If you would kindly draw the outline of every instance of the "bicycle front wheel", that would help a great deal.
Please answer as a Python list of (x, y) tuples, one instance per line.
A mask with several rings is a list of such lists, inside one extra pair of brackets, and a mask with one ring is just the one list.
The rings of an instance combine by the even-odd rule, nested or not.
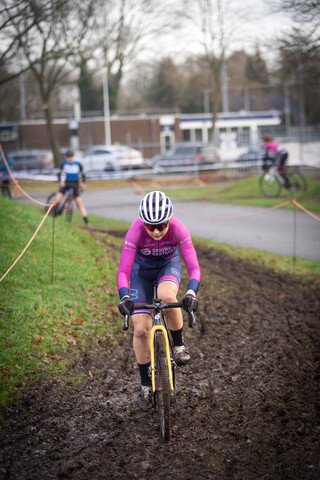
[(305, 177), (299, 172), (293, 172), (295, 173), (291, 173), (287, 176), (289, 177), (290, 190), (292, 193), (297, 192), (302, 192), (306, 191), (307, 187), (307, 185)]
[[(49, 205), (54, 201), (56, 196), (56, 192), (52, 192), (47, 198), (46, 202), (48, 205), (45, 206), (45, 212), (47, 212), (49, 208)], [(55, 216), (55, 207), (53, 207), (50, 212), (50, 214), (51, 216)]]
[(160, 418), (160, 429), (161, 437), (164, 441), (168, 441), (170, 439), (171, 431), (171, 420), (170, 397), (170, 387), (168, 366), (166, 354), (165, 342), (163, 334), (161, 331), (156, 332), (154, 342), (155, 342), (155, 346), (154, 350), (155, 354), (155, 402)]
[(281, 185), (275, 176), (270, 174), (268, 171), (267, 173), (260, 177), (259, 182), (260, 190), (263, 195), (269, 198), (274, 198), (279, 196), (282, 187)]

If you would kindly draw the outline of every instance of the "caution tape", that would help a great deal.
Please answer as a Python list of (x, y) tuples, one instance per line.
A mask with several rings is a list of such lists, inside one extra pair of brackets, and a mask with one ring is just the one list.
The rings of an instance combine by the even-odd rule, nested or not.
[(293, 199), (292, 202), (294, 204), (303, 211), (309, 215), (313, 218), (318, 221), (320, 221), (320, 218), (308, 210), (296, 201), (296, 199)]
[(2, 281), (11, 270), (16, 264), (20, 259), (28, 248), (36, 236), (44, 222), (49, 214), (51, 210), (55, 205), (55, 204), (53, 201), (48, 210), (44, 216), (38, 227), (34, 233), (26, 246), (14, 262), (4, 275), (1, 277), (0, 282), (1, 283)]

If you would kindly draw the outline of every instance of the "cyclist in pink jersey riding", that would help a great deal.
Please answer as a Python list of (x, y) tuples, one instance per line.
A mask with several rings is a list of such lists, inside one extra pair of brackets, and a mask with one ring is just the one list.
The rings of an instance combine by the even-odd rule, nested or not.
[[(183, 308), (187, 311), (196, 311), (198, 304), (196, 295), (200, 285), (201, 275), (196, 252), (189, 231), (186, 226), (173, 216), (173, 207), (170, 198), (160, 191), (153, 191), (145, 196), (140, 203), (139, 218), (134, 221), (127, 233), (121, 257), (117, 280), (120, 299), (118, 307), (120, 312), (123, 316), (132, 314), (132, 320), (134, 327), (133, 346), (140, 373), (141, 383), (138, 405), (142, 410), (146, 410), (151, 402), (151, 382), (149, 374), (150, 368), (150, 331), (152, 326), (151, 311), (134, 308), (133, 304), (152, 303), (153, 295), (153, 282), (157, 282), (157, 293), (159, 298), (166, 303), (176, 302), (181, 276), (181, 263), (177, 248), (178, 246), (187, 269), (189, 278), (187, 291), (182, 301)], [(183, 317), (180, 309), (166, 309), (165, 314), (165, 319), (173, 340), (175, 360), (177, 364), (186, 364), (190, 359), (189, 353), (184, 343), (183, 328)]]
[(285, 164), (288, 158), (288, 153), (286, 149), (280, 145), (278, 141), (274, 140), (272, 136), (267, 133), (263, 138), (264, 142), (265, 152), (264, 157), (264, 161), (272, 160), (278, 169), (280, 174), (284, 181), (284, 186), (288, 189), (290, 185), (289, 180), (285, 172)]

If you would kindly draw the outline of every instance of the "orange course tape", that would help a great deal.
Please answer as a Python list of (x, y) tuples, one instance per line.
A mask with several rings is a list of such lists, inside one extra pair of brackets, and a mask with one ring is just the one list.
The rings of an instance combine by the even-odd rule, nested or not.
[(293, 199), (292, 202), (294, 204), (303, 211), (318, 221), (320, 221), (320, 218), (308, 210), (296, 201), (296, 199)]
[(33, 235), (24, 249), (18, 257), (4, 275), (1, 277), (0, 282), (1, 283), (2, 281), (11, 270), (16, 264), (20, 259), (27, 249), (35, 237), (46, 219), (54, 205), (54, 201), (50, 206), (48, 210), (44, 216), (41, 222)]

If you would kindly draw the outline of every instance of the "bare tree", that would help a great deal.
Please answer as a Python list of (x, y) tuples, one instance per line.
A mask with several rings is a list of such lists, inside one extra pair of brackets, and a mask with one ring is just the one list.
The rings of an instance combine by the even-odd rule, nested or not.
[(293, 16), (296, 21), (303, 22), (315, 22), (319, 23), (320, 9), (320, 0), (274, 0), (274, 3), (277, 9), (285, 11), (289, 13)]
[(84, 45), (87, 33), (91, 25), (94, 10), (93, 5), (95, 0), (83, 0), (80, 4), (75, 0), (48, 0), (44, 2), (38, 2), (34, 0), (24, 0), (18, 3), (18, 10), (14, 10), (15, 0), (6, 0), (6, 29), (10, 34), (12, 49), (6, 47), (7, 59), (13, 51), (18, 49), (21, 57), (22, 69), (30, 69), (33, 73), (39, 88), (48, 129), (48, 134), (56, 165), (61, 161), (52, 121), (51, 98), (54, 91), (63, 84), (75, 80), (73, 68)]
[(299, 123), (303, 127), (306, 122), (313, 123), (319, 123), (320, 119), (319, 103), (320, 101), (319, 86), (320, 70), (320, 0), (274, 0), (273, 5), (277, 10), (285, 12), (289, 14), (294, 22), (290, 29), (284, 29), (279, 33), (276, 45), (278, 51), (279, 59), (277, 72), (282, 82), (291, 85), (290, 90), (291, 99), (298, 105), (299, 115)]
[(211, 78), (209, 88), (211, 88), (213, 101), (212, 113), (213, 115), (213, 129), (214, 131), (217, 114), (222, 108), (228, 110), (227, 82), (226, 67), (226, 59), (231, 41), (236, 31), (236, 22), (230, 8), (231, 0), (196, 0), (196, 2), (192, 2), (190, 18), (201, 31), (201, 43), (205, 53), (205, 57), (211, 74)]
[[(0, 7), (0, 67), (2, 67), (3, 76), (0, 79), (0, 85), (9, 81), (30, 68), (28, 64), (23, 65), (17, 61), (21, 42), (26, 35), (36, 27), (37, 18), (32, 12), (29, 0), (1, 0)], [(50, 1), (43, 1), (41, 7), (41, 17), (44, 19), (50, 17)]]
[(97, 28), (90, 37), (90, 42), (93, 52), (88, 56), (95, 72), (101, 72), (106, 69), (108, 73), (108, 77), (110, 104), (111, 109), (116, 109), (118, 104), (118, 96), (120, 84), (125, 70), (141, 52), (152, 48), (160, 35), (164, 35), (171, 29), (180, 27), (180, 16), (176, 14), (178, 8), (174, 0), (165, 0), (161, 2), (154, 0), (111, 0), (107, 5), (103, 0), (99, 7), (99, 14), (97, 20)]

